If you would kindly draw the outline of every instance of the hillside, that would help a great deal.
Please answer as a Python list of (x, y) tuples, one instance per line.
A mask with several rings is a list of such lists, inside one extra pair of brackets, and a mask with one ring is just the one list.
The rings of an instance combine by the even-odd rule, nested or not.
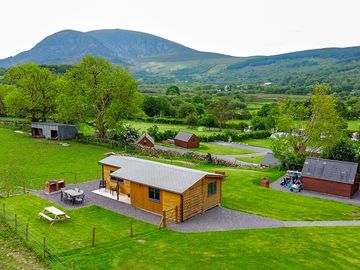
[(223, 83), (262, 84), (269, 81), (276, 85), (285, 85), (291, 87), (308, 87), (317, 82), (328, 82), (342, 91), (360, 90), (360, 47), (338, 48), (328, 48), (303, 51), (271, 56), (235, 57), (221, 54), (198, 51), (175, 42), (150, 34), (126, 30), (115, 29), (113, 30), (98, 30), (87, 32), (68, 30), (61, 31), (47, 37), (30, 50), (22, 52), (15, 56), (0, 60), (0, 67), (8, 68), (18, 63), (31, 61), (41, 64), (72, 64), (77, 62), (86, 54), (105, 57), (113, 63), (129, 67), (140, 82), (198, 82)]

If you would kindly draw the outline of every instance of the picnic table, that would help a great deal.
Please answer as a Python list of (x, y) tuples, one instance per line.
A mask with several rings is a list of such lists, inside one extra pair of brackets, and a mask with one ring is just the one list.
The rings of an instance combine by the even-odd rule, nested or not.
[(84, 192), (77, 191), (72, 189), (67, 189), (69, 190), (62, 190), (61, 195), (61, 202), (64, 198), (64, 194), (65, 194), (71, 198), (70, 201), (71, 199), (73, 206), (75, 203), (76, 198), (84, 196)]
[(55, 207), (51, 206), (52, 207), (48, 207), (44, 208), (43, 212), (40, 212), (39, 214), (40, 218), (42, 218), (46, 219), (51, 222), (51, 226), (54, 222), (62, 221), (70, 218), (67, 214)]

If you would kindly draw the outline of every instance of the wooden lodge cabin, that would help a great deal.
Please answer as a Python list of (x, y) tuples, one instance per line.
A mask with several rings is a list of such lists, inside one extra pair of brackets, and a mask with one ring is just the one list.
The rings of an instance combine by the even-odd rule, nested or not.
[(154, 140), (149, 134), (145, 133), (144, 133), (137, 141), (136, 143), (142, 146), (153, 148), (155, 146), (155, 142)]
[(185, 148), (198, 148), (200, 144), (200, 140), (199, 139), (195, 134), (183, 131), (181, 131), (175, 136), (174, 141), (176, 146), (179, 146)]
[(167, 211), (176, 209), (176, 222), (181, 222), (221, 204), (221, 198), (223, 174), (213, 173), (176, 166), (127, 156), (112, 155), (98, 162), (102, 165), (102, 177), (106, 184), (106, 189), (115, 189), (118, 194), (124, 194), (130, 197), (130, 202), (133, 206), (158, 214), (162, 214)]
[(358, 165), (357, 163), (315, 158), (306, 158), (301, 174), (304, 190), (308, 190), (340, 196), (351, 198), (359, 189), (359, 185), (357, 178)]

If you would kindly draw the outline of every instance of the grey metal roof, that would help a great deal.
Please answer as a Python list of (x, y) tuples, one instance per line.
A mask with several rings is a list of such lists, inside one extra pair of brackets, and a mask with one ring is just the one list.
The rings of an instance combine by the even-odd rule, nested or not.
[(194, 134), (196, 136), (195, 134), (189, 132), (181, 131), (175, 136), (175, 138), (174, 139), (186, 142), (188, 142)]
[(180, 194), (184, 192), (205, 176), (216, 177), (222, 179), (224, 175), (197, 170), (151, 161), (127, 156), (112, 155), (100, 161), (98, 163), (121, 168), (110, 174), (114, 177), (131, 181), (165, 190)]
[(281, 163), (278, 159), (274, 157), (272, 153), (267, 153), (263, 160), (262, 159), (261, 165), (264, 166), (270, 166), (268, 167), (275, 166), (280, 166), (281, 164)]
[(154, 140), (148, 133), (144, 133), (144, 134), (140, 136), (136, 143), (138, 143), (145, 137), (151, 142), (154, 144), (155, 144)]
[(306, 158), (302, 171), (302, 177), (309, 177), (321, 179), (343, 183), (349, 184), (353, 184), (356, 178), (357, 171), (358, 165), (357, 163), (340, 161), (334, 160), (315, 158)]
[(33, 122), (31, 125), (31, 127), (35, 127), (35, 128), (39, 126), (64, 126), (75, 127), (75, 125), (67, 124), (58, 123), (54, 122)]

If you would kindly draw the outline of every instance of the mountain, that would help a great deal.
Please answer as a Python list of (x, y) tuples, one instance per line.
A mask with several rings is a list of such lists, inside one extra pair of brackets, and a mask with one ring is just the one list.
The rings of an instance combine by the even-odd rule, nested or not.
[(189, 60), (211, 59), (222, 58), (232, 58), (228, 56), (214, 53), (202, 52), (195, 50), (157, 36), (140, 32), (125, 30), (115, 29), (113, 30), (99, 30), (87, 32), (82, 32), (71, 30), (66, 30), (58, 32), (45, 38), (29, 51), (25, 51), (15, 56), (0, 60), (0, 67), (9, 67), (19, 63), (27, 62), (31, 61), (40, 64), (69, 64), (78, 62), (84, 55), (88, 54), (105, 57), (115, 64), (120, 64), (131, 65), (131, 63), (139, 61), (168, 61)]
[(338, 48), (328, 48), (295, 52), (270, 56), (236, 57), (215, 53), (198, 51), (175, 42), (150, 34), (126, 30), (114, 29), (112, 30), (98, 30), (87, 32), (68, 30), (61, 31), (47, 37), (30, 50), (21, 53), (15, 56), (0, 60), (0, 67), (8, 68), (18, 63), (31, 61), (41, 64), (70, 64), (78, 62), (86, 54), (105, 57), (113, 63), (129, 67), (140, 82), (193, 82), (259, 84), (266, 82), (271, 82), (276, 85), (282, 85), (294, 88), (309, 87), (318, 82), (328, 82), (341, 90), (360, 90), (360, 47)]

